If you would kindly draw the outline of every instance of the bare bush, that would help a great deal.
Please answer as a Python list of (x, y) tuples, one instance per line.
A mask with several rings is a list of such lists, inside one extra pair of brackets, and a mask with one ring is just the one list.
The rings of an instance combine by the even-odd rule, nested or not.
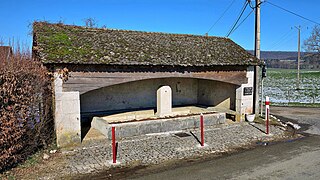
[(86, 28), (87, 27), (93, 28), (98, 26), (96, 19), (89, 17), (91, 18), (87, 18), (83, 20), (85, 24)]
[(50, 76), (40, 62), (32, 61), (30, 53), (22, 53), (18, 51), (9, 55), (0, 55), (0, 172), (17, 164), (25, 159), (40, 148), (45, 147), (52, 142), (53, 136), (53, 124), (51, 98), (52, 98), (51, 89)]

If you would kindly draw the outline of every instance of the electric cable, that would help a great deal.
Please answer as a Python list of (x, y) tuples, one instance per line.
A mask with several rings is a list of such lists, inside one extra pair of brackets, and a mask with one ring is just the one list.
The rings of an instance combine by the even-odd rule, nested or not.
[(232, 27), (227, 34), (226, 37), (230, 37), (229, 36), (234, 29), (241, 18), (244, 12), (245, 11), (248, 4), (248, 2), (249, 1), (245, 0), (244, 6), (242, 8), (238, 17)]
[(227, 8), (226, 10), (225, 8), (225, 10), (215, 22), (209, 29), (206, 33), (209, 33), (212, 29), (222, 18), (225, 14), (230, 8), (233, 4), (234, 4), (235, 0), (232, 0), (232, 1)]
[(269, 3), (271, 5), (287, 12), (299, 17), (315, 24), (320, 25), (319, 23), (314, 21), (310, 19), (300, 15), (296, 13), (286, 9), (270, 2), (271, 1), (263, 1)]
[(291, 36), (293, 32), (291, 28), (289, 31), (288, 31), (284, 34), (276, 41), (272, 44), (272, 47), (274, 47), (286, 39), (290, 36)]
[(250, 13), (240, 22), (238, 26), (236, 26), (232, 32), (231, 31), (230, 35), (237, 30), (248, 17), (253, 13), (254, 9), (253, 8), (251, 12), (250, 10)]
[(283, 41), (279, 41), (281, 42), (276, 45), (272, 47), (275, 49), (277, 49), (282, 46), (289, 43), (291, 41), (295, 38), (297, 38), (297, 36), (292, 34), (289, 35), (291, 36), (289, 36), (285, 39)]

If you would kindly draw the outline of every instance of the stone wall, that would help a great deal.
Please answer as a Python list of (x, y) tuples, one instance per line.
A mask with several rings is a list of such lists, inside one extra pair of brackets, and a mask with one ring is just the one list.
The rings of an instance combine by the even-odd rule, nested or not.
[(154, 79), (138, 81), (106, 87), (91, 91), (82, 95), (80, 100), (81, 104), (81, 112), (83, 113), (105, 111), (109, 111), (125, 109), (135, 109), (156, 108), (156, 93), (159, 87), (166, 85), (170, 86), (172, 90), (172, 106), (194, 105), (217, 106), (229, 109), (235, 110), (235, 99), (236, 85), (216, 81), (196, 79), (194, 78), (161, 78), (159, 79)]
[(217, 81), (203, 80), (199, 80), (198, 83), (198, 104), (200, 104), (208, 106), (215, 106), (227, 109), (235, 110), (236, 87), (236, 85), (221, 82)]
[(159, 87), (166, 85), (170, 86), (172, 90), (172, 100), (173, 106), (176, 106), (189, 104), (197, 104), (198, 81), (196, 79), (184, 78), (165, 78), (163, 79), (155, 79), (139, 81), (110, 86), (91, 91), (82, 95), (80, 100), (81, 104), (81, 112), (86, 113), (86, 112), (107, 111), (127, 109), (155, 108), (157, 103), (156, 100), (156, 93)]
[(249, 66), (247, 69), (247, 74), (246, 76), (248, 80), (248, 82), (237, 87), (236, 92), (236, 111), (238, 115), (237, 117), (237, 121), (241, 121), (245, 120), (245, 114), (252, 114), (253, 112), (253, 107), (254, 83), (254, 66)]

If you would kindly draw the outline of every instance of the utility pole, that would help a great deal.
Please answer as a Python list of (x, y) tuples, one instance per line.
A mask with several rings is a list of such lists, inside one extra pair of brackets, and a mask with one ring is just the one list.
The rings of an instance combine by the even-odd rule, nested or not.
[[(254, 56), (259, 59), (260, 59), (260, 0), (256, 0), (255, 3), (255, 8), (256, 6), (255, 13), (255, 47)], [(254, 102), (254, 112), (257, 116), (259, 113), (259, 68), (260, 70), (259, 66), (255, 66), (255, 68), (254, 75), (255, 73), (254, 80), (254, 85), (255, 93), (253, 98)], [(263, 98), (261, 99), (261, 103), (262, 105)], [(262, 112), (262, 107), (261, 110)]]
[(300, 89), (300, 33), (301, 27), (299, 24), (298, 28), (296, 25), (295, 27), (298, 31), (298, 55), (297, 70), (297, 89)]
[(260, 0), (256, 0), (255, 3), (256, 1), (255, 8), (256, 6), (255, 13), (255, 47), (254, 56), (258, 58), (259, 60), (260, 58)]

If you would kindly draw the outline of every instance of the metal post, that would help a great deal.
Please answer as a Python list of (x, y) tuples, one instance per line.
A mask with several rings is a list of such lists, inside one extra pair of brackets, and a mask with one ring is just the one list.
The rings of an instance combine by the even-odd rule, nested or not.
[(260, 111), (260, 115), (262, 118), (263, 114), (263, 85), (264, 79), (262, 76), (261, 83), (261, 100), (260, 105), (261, 103)]
[(266, 114), (265, 116), (266, 124), (266, 133), (268, 136), (269, 132), (269, 112), (270, 114), (269, 108), (270, 100), (269, 102), (269, 98), (270, 97), (266, 96), (265, 104), (266, 112), (265, 110)]
[(203, 118), (203, 114), (201, 114), (200, 117), (200, 121), (201, 135), (201, 146), (204, 146), (204, 125)]
[(115, 138), (116, 140), (115, 133), (115, 128), (116, 127), (112, 126), (112, 149), (113, 159), (113, 163), (116, 163), (116, 141)]
[(269, 135), (269, 109), (268, 107), (266, 114), (267, 119), (266, 122), (266, 134)]

